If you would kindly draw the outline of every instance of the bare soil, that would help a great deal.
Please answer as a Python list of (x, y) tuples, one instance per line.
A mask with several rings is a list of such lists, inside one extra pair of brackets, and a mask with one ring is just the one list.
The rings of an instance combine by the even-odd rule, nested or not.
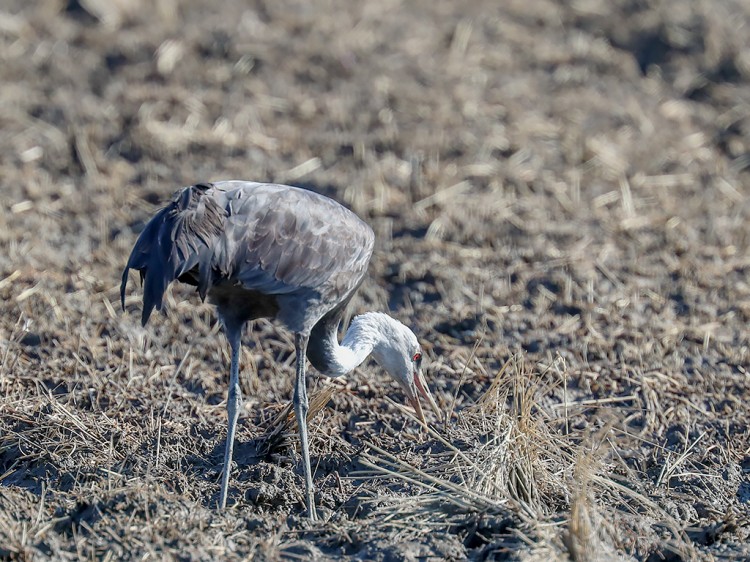
[[(241, 559), (480, 560), (750, 560), (750, 234), (750, 4), (739, 0), (417, 1), (412, 2), (136, 0), (5, 0), (0, 15), (0, 560), (237, 560)], [(368, 278), (351, 311), (387, 310), (416, 330), (428, 353), (428, 380), (449, 421), (431, 419), (431, 431), (419, 427), (394, 384), (372, 363), (333, 383), (311, 373), (310, 387), (322, 406), (310, 423), (315, 480), (323, 522), (305, 520), (295, 429), (283, 412), (291, 396), (293, 347), (289, 334), (270, 322), (258, 322), (245, 336), (242, 383), (245, 396), (228, 510), (216, 511), (226, 423), (227, 346), (213, 312), (189, 287), (174, 287), (165, 312), (139, 327), (139, 290), (131, 289), (122, 313), (116, 291), (126, 257), (146, 219), (181, 186), (220, 178), (289, 182), (328, 194), (352, 208), (374, 227), (378, 242)]]

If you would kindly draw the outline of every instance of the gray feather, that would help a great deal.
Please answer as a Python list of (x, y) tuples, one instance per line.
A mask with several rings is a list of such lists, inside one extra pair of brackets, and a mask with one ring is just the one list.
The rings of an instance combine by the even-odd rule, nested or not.
[(322, 316), (348, 299), (364, 278), (373, 247), (374, 237), (371, 229), (354, 214), (333, 200), (312, 192), (288, 186), (235, 181), (192, 186), (184, 189), (151, 219), (137, 240), (123, 274), (121, 292), (123, 307), (129, 268), (139, 270), (143, 280), (143, 325), (147, 322), (153, 309), (161, 309), (163, 294), (169, 284), (178, 279), (195, 284), (203, 299), (217, 286), (237, 285), (254, 295), (262, 294), (274, 297), (280, 309), (277, 316), (295, 330), (309, 331)]

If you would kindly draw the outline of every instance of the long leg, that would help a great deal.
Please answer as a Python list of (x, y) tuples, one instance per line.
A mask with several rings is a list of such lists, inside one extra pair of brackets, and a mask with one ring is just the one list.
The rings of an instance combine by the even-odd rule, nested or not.
[(228, 422), (228, 428), (224, 459), (223, 473), (222, 477), (220, 501), (219, 506), (223, 510), (226, 506), (229, 477), (231, 470), (232, 456), (238, 416), (241, 403), (241, 391), (239, 383), (239, 364), (241, 345), (242, 323), (238, 326), (225, 323), (225, 329), (231, 348), (231, 362), (230, 379), (227, 402)]
[(306, 506), (310, 520), (316, 520), (317, 516), (315, 508), (314, 493), (310, 460), (307, 427), (308, 402), (305, 371), (306, 357), (306, 352), (309, 336), (297, 333), (295, 337), (296, 355), (296, 376), (293, 402), (299, 430), (306, 490)]

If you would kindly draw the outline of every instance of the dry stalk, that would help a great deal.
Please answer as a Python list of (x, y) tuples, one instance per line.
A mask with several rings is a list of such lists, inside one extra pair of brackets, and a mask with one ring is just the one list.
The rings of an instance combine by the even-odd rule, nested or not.
[[(267, 451), (273, 450), (286, 435), (297, 430), (297, 422), (296, 417), (293, 413), (293, 403), (289, 402), (277, 415), (268, 427), (268, 431), (264, 439), (264, 449)], [(331, 381), (324, 381), (322, 387), (313, 392), (309, 401), (309, 407), (307, 418), (308, 423), (323, 410), (337, 389), (337, 385)]]

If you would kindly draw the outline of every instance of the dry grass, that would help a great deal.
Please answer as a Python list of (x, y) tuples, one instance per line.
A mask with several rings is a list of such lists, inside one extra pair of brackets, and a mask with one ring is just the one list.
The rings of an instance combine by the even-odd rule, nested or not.
[[(750, 74), (746, 42), (750, 13), (741, 1), (619, 1), (399, 2), (183, 2), (13, 1), (0, 8), (0, 181), (4, 202), (0, 216), (0, 558), (17, 560), (136, 559), (272, 559), (706, 560), (747, 559), (750, 528), (750, 335), (750, 236)], [(228, 512), (215, 511), (224, 439), (228, 351), (211, 309), (182, 286), (167, 295), (167, 310), (144, 329), (138, 323), (139, 295), (130, 292), (124, 315), (118, 308), (117, 284), (124, 260), (146, 218), (182, 184), (229, 178), (283, 180), (311, 187), (345, 202), (374, 226), (378, 242), (369, 277), (351, 311), (389, 310), (418, 331), (430, 359), (429, 383), (448, 415), (425, 431), (401, 405), (399, 390), (371, 365), (334, 384), (311, 378), (317, 402), (309, 425), (322, 523), (304, 521), (294, 425), (286, 405), (291, 394), (293, 347), (289, 334), (261, 321), (244, 338), (242, 386), (245, 396)]]
[(579, 561), (627, 559), (621, 555), (627, 550), (648, 550), (648, 544), (623, 544), (629, 540), (643, 541), (647, 537), (638, 537), (640, 518), (645, 518), (664, 528), (661, 549), (687, 560), (697, 555), (677, 520), (656, 503), (637, 491), (650, 483), (643, 477), (622, 482), (619, 472), (628, 470), (612, 442), (625, 443), (616, 427), (617, 409), (600, 414), (611, 421), (594, 431), (560, 431), (569, 421), (560, 416), (560, 409), (544, 407), (544, 398), (555, 390), (539, 381), (539, 376), (521, 356), (514, 356), (503, 366), (478, 402), (459, 413), (456, 423), (440, 431), (428, 430), (437, 447), (419, 468), (372, 444), (361, 460), (372, 472), (355, 476), (377, 475), (420, 487), (424, 493), (392, 499), (377, 511), (379, 530), (394, 528), (400, 537), (423, 534), (426, 528), (444, 530), (475, 527), (472, 531), (485, 545), (479, 557), (495, 558), (510, 549), (525, 552), (522, 559), (566, 558)]

